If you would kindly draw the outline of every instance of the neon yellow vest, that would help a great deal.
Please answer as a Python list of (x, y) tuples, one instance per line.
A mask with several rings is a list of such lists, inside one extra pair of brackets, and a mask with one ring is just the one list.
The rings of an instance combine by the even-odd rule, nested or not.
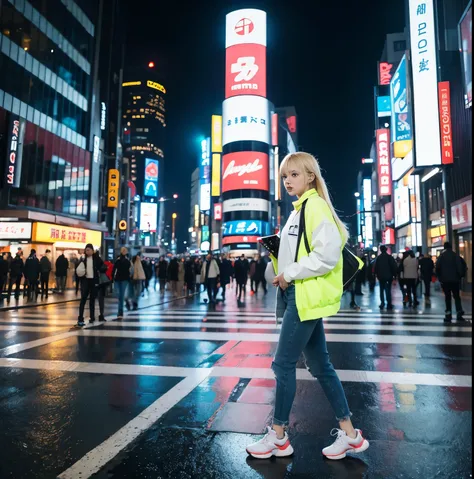
[[(324, 275), (295, 281), (296, 306), (301, 321), (313, 320), (334, 315), (339, 311), (341, 298), (343, 293), (343, 279), (342, 270), (343, 266), (342, 255), (343, 244), (340, 258), (334, 269)], [(300, 210), (304, 201), (308, 200), (305, 207), (305, 233), (308, 239), (308, 244), (312, 244), (312, 233), (324, 218), (336, 224), (328, 205), (319, 195), (314, 188), (304, 193), (293, 205), (296, 210)], [(308, 256), (303, 238), (299, 245), (297, 259)], [(277, 260), (271, 256), (275, 271), (278, 271)]]

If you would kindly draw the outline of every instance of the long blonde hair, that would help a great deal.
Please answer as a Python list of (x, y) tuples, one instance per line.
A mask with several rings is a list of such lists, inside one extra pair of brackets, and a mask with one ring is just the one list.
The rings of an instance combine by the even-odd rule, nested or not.
[(328, 205), (333, 217), (340, 232), (343, 243), (344, 245), (348, 239), (348, 232), (345, 224), (341, 221), (334, 208), (325, 182), (322, 176), (319, 164), (315, 157), (308, 153), (302, 152), (295, 152), (285, 156), (280, 166), (280, 175), (290, 170), (290, 164), (294, 165), (302, 169), (306, 177), (313, 173), (315, 177), (310, 187), (316, 189), (320, 197), (324, 199)]

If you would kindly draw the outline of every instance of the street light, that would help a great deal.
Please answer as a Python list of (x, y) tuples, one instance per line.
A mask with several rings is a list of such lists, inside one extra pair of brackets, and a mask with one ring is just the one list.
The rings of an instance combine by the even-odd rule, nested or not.
[(174, 213), (172, 215), (172, 244), (176, 243), (175, 242), (175, 222), (178, 214)]

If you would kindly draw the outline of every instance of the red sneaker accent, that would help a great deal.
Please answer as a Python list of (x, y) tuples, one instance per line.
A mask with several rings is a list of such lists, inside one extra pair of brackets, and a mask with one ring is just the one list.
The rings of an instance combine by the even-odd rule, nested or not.
[(287, 449), (290, 444), (289, 438), (285, 443), (285, 444), (281, 446), (277, 444), (274, 445), (280, 450), (284, 450)]
[(259, 455), (265, 455), (270, 453), (274, 450), (272, 450), (265, 452), (258, 453), (256, 452), (252, 452), (252, 453), (247, 450), (249, 449), (246, 449), (246, 451), (248, 454)]

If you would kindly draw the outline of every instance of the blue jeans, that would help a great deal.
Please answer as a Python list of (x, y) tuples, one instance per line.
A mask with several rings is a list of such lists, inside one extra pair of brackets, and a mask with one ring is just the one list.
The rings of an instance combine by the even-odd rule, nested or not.
[(129, 284), (129, 281), (124, 280), (122, 281), (115, 281), (116, 289), (117, 287), (118, 299), (118, 313), (119, 315), (123, 315), (123, 308), (125, 297), (126, 291)]
[(384, 294), (385, 292), (386, 301), (388, 306), (392, 306), (392, 298), (391, 291), (392, 281), (390, 280), (379, 280), (380, 292), (380, 297), (381, 305), (385, 303), (384, 298)]
[[(303, 352), (308, 370), (319, 382), (334, 411), (337, 420), (339, 421), (350, 418), (351, 415), (342, 385), (329, 358), (322, 319), (318, 319), (301, 322), (296, 307), (295, 288), (294, 284), (282, 293), (286, 309), (283, 317), (281, 333), (272, 367), (276, 377), (276, 395), (274, 417), (273, 424), (287, 427), (289, 423), (289, 416), (296, 392), (296, 364)], [(316, 402), (313, 408), (317, 408)]]

